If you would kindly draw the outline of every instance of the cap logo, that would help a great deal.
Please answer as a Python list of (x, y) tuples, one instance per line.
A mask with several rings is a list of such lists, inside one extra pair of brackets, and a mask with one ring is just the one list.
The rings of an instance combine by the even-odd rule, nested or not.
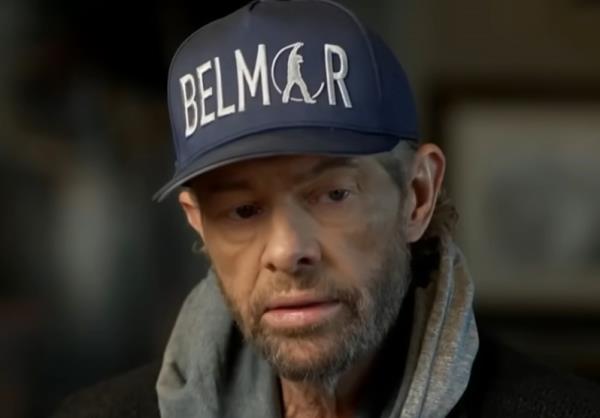
[[(271, 76), (272, 82), (275, 88), (282, 96), (282, 102), (287, 104), (290, 100), (298, 102), (304, 102), (310, 104), (316, 103), (316, 98), (322, 93), (324, 86), (324, 82), (321, 82), (320, 86), (317, 92), (313, 96), (309, 92), (306, 83), (302, 77), (300, 67), (304, 60), (303, 56), (298, 53), (299, 49), (305, 44), (302, 42), (297, 42), (280, 49), (274, 58), (271, 67)], [(279, 59), (281, 54), (287, 50), (291, 50), (288, 55), (287, 68), (287, 81), (283, 93), (281, 90), (275, 78), (275, 68)], [(294, 97), (289, 97), (294, 86), (299, 87), (302, 98)]]
[[(301, 70), (304, 59), (299, 50), (304, 46), (304, 42), (295, 42), (280, 49), (273, 58), (270, 67), (270, 78), (268, 71), (268, 58), (265, 44), (258, 44), (255, 59), (248, 62), (240, 49), (234, 50), (236, 83), (229, 80), (223, 81), (220, 58), (216, 57), (203, 63), (195, 68), (195, 73), (187, 73), (179, 78), (184, 117), (186, 139), (194, 134), (196, 130), (222, 117), (246, 111), (247, 93), (254, 99), (259, 92), (262, 99), (262, 106), (271, 106), (270, 83), (281, 96), (281, 103), (297, 102), (314, 105), (323, 91), (327, 90), (327, 105), (336, 106), (339, 94), (345, 108), (352, 108), (352, 102), (345, 82), (349, 69), (348, 57), (345, 50), (339, 45), (323, 44), (323, 61), (325, 80), (321, 82), (315, 93), (311, 94)], [(277, 81), (275, 76), (277, 65), (281, 65), (287, 51), (287, 68), (285, 84)], [(224, 86), (237, 86), (237, 103), (225, 104)], [(209, 108), (207, 101), (214, 94), (216, 98), (216, 106)], [(334, 69), (334, 55), (337, 61)]]

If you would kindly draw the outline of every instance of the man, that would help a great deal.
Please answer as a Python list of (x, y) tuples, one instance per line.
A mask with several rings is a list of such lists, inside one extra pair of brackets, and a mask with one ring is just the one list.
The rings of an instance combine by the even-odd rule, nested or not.
[(169, 75), (169, 106), (177, 157), (175, 177), (155, 195), (159, 201), (175, 189), (189, 225), (195, 230), (212, 265), (208, 274), (189, 295), (179, 314), (158, 373), (152, 367), (109, 383), (66, 405), (62, 416), (160, 416), (166, 418), (217, 417), (322, 417), (599, 417), (598, 392), (592, 385), (571, 377), (560, 377), (479, 336), (472, 309), (473, 287), (463, 256), (451, 238), (456, 214), (442, 192), (446, 157), (436, 145), (418, 142), (416, 110), (405, 73), (386, 45), (345, 8), (326, 0), (294, 0), (290, 1), (255, 1), (238, 11), (197, 31), (183, 43), (173, 59)]

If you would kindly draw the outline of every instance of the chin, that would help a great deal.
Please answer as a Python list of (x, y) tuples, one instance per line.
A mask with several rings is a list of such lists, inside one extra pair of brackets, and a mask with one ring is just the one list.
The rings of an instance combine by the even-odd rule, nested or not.
[(261, 348), (266, 358), (278, 372), (279, 376), (291, 380), (321, 380), (330, 378), (346, 369), (352, 354), (342, 348), (348, 348), (335, 338), (322, 336), (284, 337), (271, 337), (263, 343)]

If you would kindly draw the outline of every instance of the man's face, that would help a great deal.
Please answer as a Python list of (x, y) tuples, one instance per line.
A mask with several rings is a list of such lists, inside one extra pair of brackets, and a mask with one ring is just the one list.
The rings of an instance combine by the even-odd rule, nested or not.
[(256, 159), (228, 165), (198, 177), (193, 183), (202, 222), (202, 233), (208, 254), (222, 290), (237, 323), (246, 338), (257, 346), (282, 376), (293, 380), (323, 378), (338, 374), (378, 346), (397, 316), (409, 279), (409, 265), (400, 192), (382, 167), (371, 157), (347, 158), (316, 156), (282, 156)]

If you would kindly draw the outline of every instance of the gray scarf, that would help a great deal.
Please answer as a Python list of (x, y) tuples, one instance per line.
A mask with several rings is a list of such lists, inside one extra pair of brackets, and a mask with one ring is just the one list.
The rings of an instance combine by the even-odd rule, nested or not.
[[(210, 272), (190, 293), (182, 308), (165, 351), (162, 366), (156, 386), (162, 418), (280, 418), (281, 412), (277, 378), (268, 363), (243, 340), (230, 315), (217, 285), (214, 273)], [(433, 418), (446, 416), (462, 396), (468, 383), (472, 364), (478, 348), (478, 335), (472, 308), (473, 286), (462, 253), (451, 239), (441, 241), (439, 270), (425, 288), (416, 288), (414, 316), (404, 374), (394, 399), (383, 415), (390, 418)]]

